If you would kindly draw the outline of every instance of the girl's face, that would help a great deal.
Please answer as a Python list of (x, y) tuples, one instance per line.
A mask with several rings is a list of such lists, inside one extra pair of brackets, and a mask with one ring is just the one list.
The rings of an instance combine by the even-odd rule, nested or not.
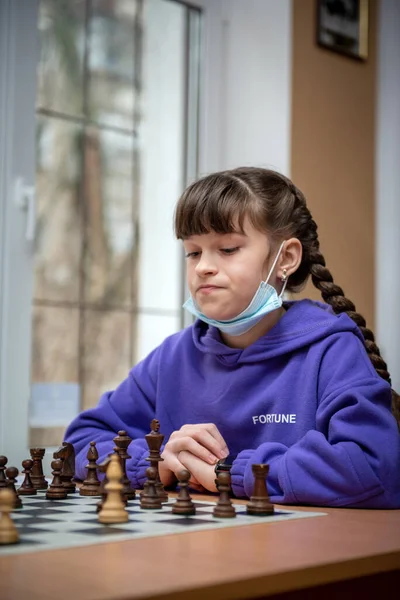
[[(266, 234), (256, 229), (249, 221), (245, 220), (243, 229), (244, 233), (221, 234), (213, 232), (201, 235), (193, 235), (183, 241), (187, 264), (187, 279), (190, 292), (202, 312), (209, 318), (225, 320), (234, 318), (248, 306), (254, 295), (261, 281), (266, 279), (270, 267), (275, 257), (270, 255), (270, 244)], [(275, 286), (276, 278), (272, 273), (270, 283)]]

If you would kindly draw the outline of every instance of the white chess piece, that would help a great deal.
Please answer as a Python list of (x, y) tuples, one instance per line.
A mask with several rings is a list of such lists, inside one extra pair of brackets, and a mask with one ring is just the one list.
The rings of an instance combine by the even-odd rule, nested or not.
[(19, 542), (19, 535), (16, 527), (11, 518), (10, 514), (14, 507), (14, 493), (8, 488), (0, 490), (0, 545), (13, 544)]
[(99, 522), (106, 524), (113, 524), (128, 522), (129, 515), (125, 508), (124, 503), (122, 499), (121, 492), (123, 488), (121, 481), (123, 473), (122, 470), (119, 457), (115, 454), (110, 457), (110, 462), (106, 474), (108, 482), (106, 483), (105, 488), (107, 495), (102, 508), (98, 515)]

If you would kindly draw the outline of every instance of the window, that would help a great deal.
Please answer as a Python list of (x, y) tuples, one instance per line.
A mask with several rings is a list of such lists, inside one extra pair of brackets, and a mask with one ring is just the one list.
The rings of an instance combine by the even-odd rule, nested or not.
[(200, 14), (198, 10), (170, 0), (40, 0), (38, 23), (40, 50), (37, 79), (36, 149), (37, 224), (35, 246), (30, 421), (30, 446), (51, 446), (60, 444), (65, 427), (78, 411), (95, 405), (103, 392), (116, 386), (126, 377), (130, 368), (167, 336), (182, 327), (182, 268), (180, 244), (173, 238), (172, 223), (173, 207), (186, 182), (196, 176), (199, 68)]

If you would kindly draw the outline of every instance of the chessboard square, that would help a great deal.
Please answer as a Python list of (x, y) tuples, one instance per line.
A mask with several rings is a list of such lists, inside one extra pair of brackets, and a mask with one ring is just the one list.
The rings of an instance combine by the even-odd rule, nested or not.
[(82, 496), (78, 494), (74, 496), (71, 496), (73, 495), (68, 496), (66, 500), (63, 501), (67, 504), (80, 504), (84, 505), (87, 504), (89, 505), (94, 503), (100, 499), (101, 495), (100, 494), (95, 496)]
[(42, 542), (39, 540), (28, 537), (30, 536), (26, 537), (22, 532), (22, 535), (20, 531), (20, 544), (22, 544), (25, 546), (36, 545), (40, 545)]
[[(100, 525), (97, 527), (91, 527), (87, 529), (83, 530), (77, 529), (71, 530), (70, 533), (75, 534), (89, 535), (102, 536), (119, 535), (123, 534), (126, 535), (126, 530), (122, 529), (123, 528), (118, 528), (112, 525)], [(136, 533), (136, 530), (129, 530), (130, 533)]]
[[(76, 522), (72, 520), (68, 521), (63, 521), (53, 522), (53, 523), (49, 521), (49, 526), (46, 531), (52, 531), (56, 534), (72, 531), (74, 528), (78, 528), (83, 531), (84, 530), (91, 529), (92, 525), (85, 522), (78, 521)], [(35, 529), (35, 524), (31, 526)], [(53, 525), (54, 522), (54, 527)]]
[[(87, 505), (81, 505), (78, 503), (68, 506), (62, 508), (63, 512), (68, 513), (77, 513), (86, 514), (97, 511), (96, 510), (96, 502), (95, 504)], [(51, 509), (53, 513), (54, 512), (58, 511), (58, 509)]]
[(12, 512), (12, 519), (15, 520), (22, 520), (26, 518), (30, 518), (36, 516), (41, 516), (41, 511), (37, 509), (35, 510), (28, 510), (24, 509), (23, 511), (16, 511)]
[[(168, 519), (171, 514), (171, 511), (167, 512), (161, 513), (157, 511), (148, 510), (142, 510), (140, 514), (132, 518), (137, 519), (144, 523), (149, 523), (161, 521), (165, 519)], [(129, 519), (133, 521), (130, 514)]]
[[(80, 512), (66, 512), (62, 520), (68, 521), (71, 522), (81, 522), (79, 521), (89, 522), (88, 515), (87, 511), (82, 513)], [(54, 517), (52, 514), (47, 514), (46, 512), (46, 517), (50, 520), (59, 520), (59, 518), (55, 513)], [(97, 514), (95, 510), (92, 511), (93, 515)], [(90, 517), (92, 516), (90, 513)]]
[[(43, 518), (43, 522), (52, 523), (52, 524), (57, 523), (62, 523), (66, 521), (69, 521), (71, 519), (65, 519), (65, 515), (58, 515), (60, 514), (50, 515), (50, 514), (46, 512), (39, 516), (42, 520)], [(35, 518), (32, 518), (32, 522), (36, 520)]]
[(175, 516), (174, 514), (173, 518), (165, 519), (161, 520), (157, 520), (157, 524), (164, 523), (169, 525), (186, 526), (205, 526), (211, 522), (210, 518), (206, 520), (204, 519), (198, 519), (194, 516), (186, 516), (188, 517), (180, 516)]
[(40, 536), (45, 535), (49, 533), (49, 529), (47, 528), (43, 528), (43, 525), (40, 525), (36, 526), (33, 524), (29, 525), (26, 525), (18, 526), (18, 531), (21, 537), (22, 536), (29, 536), (33, 535), (36, 536), (40, 533)]
[(56, 515), (60, 514), (67, 515), (70, 511), (66, 509), (61, 509), (50, 507), (49, 507), (45, 510), (41, 511), (41, 514), (48, 515)]
[(46, 500), (46, 497), (42, 494), (37, 493), (36, 495), (32, 496), (26, 496), (24, 500), (25, 500), (26, 503), (38, 502), (41, 501)]
[[(189, 516), (190, 520), (197, 519), (195, 520), (200, 521), (204, 524), (205, 523), (211, 524), (209, 523), (215, 523), (215, 519), (212, 513), (202, 514), (200, 514), (197, 510), (195, 514), (195, 515), (190, 517)], [(226, 521), (226, 519), (223, 520)]]
[(280, 516), (284, 517), (289, 516), (295, 513), (292, 511), (288, 511), (274, 510), (274, 514), (269, 516)]
[(69, 504), (63, 501), (59, 500), (49, 501), (51, 500), (38, 500), (27, 503), (23, 500), (24, 504), (29, 505), (29, 508), (32, 507), (42, 508), (53, 507), (55, 508), (68, 506)]
[(48, 523), (61, 522), (61, 521), (60, 517), (54, 518), (49, 517), (45, 516), (30, 516), (20, 520), (14, 520), (15, 524), (23, 526), (28, 525), (37, 524), (41, 524), (41, 523), (45, 524)]

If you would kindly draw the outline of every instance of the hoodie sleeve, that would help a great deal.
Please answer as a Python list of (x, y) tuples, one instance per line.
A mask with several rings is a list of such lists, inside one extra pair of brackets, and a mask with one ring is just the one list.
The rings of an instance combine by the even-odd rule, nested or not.
[[(268, 478), (268, 488), (272, 501), (277, 503), (368, 508), (400, 508), (400, 438), (396, 422), (391, 412), (391, 392), (389, 384), (377, 375), (360, 341), (353, 334), (343, 334), (332, 341), (321, 361), (319, 379), (319, 400), (316, 418), (316, 428), (307, 432), (302, 439), (288, 448), (282, 443), (269, 442), (263, 443), (256, 449), (241, 451), (232, 468), (232, 483), (234, 493), (239, 496), (251, 496), (253, 487), (252, 463), (268, 463), (270, 467)], [(354, 347), (349, 353), (349, 344)]]
[(98, 404), (95, 408), (84, 411), (69, 425), (65, 435), (65, 441), (72, 443), (75, 449), (76, 457), (75, 469), (76, 477), (82, 479), (86, 476), (87, 452), (90, 442), (95, 440), (100, 462), (113, 451), (114, 445), (113, 439), (117, 434), (119, 430), (125, 430), (133, 440), (129, 447), (128, 451), (131, 457), (126, 463), (127, 474), (134, 487), (138, 488), (143, 486), (145, 479), (145, 471), (149, 464), (145, 460), (148, 454), (148, 447), (144, 436), (149, 432), (149, 424), (155, 416), (155, 405), (158, 367), (159, 347), (144, 360), (133, 368), (126, 379), (120, 384), (116, 390), (103, 394)]

